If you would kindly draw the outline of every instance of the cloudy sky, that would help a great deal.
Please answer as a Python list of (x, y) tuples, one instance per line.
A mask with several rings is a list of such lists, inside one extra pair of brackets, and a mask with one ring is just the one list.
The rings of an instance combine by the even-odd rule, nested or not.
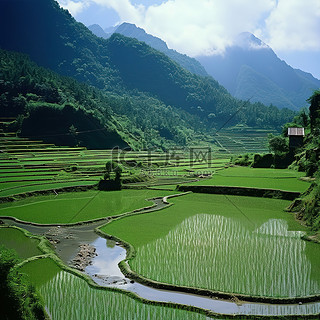
[(311, 73), (320, 79), (320, 0), (183, 0), (57, 0), (62, 6), (68, 9), (75, 18), (87, 26), (96, 23), (105, 28), (125, 22), (133, 23), (167, 42), (169, 47), (178, 51), (192, 56), (214, 54), (222, 54), (225, 47), (231, 44), (234, 37), (241, 32), (249, 31), (266, 43), (276, 52), (278, 56), (292, 66)]

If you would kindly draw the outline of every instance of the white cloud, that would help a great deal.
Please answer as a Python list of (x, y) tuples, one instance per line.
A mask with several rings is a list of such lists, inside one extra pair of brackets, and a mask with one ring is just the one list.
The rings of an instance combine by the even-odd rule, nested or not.
[(193, 56), (205, 53), (220, 52), (231, 43), (234, 36), (243, 31), (254, 31), (257, 25), (265, 13), (269, 11), (274, 7), (276, 0), (201, 0), (196, 1), (192, 0), (168, 0), (159, 5), (151, 5), (147, 7), (134, 5), (128, 0), (91, 0), (97, 3), (104, 5), (117, 11), (120, 17), (121, 22), (127, 22), (134, 23), (143, 28), (148, 32), (165, 40), (170, 47), (187, 54)]
[(262, 30), (262, 33), (268, 40), (271, 47), (277, 50), (303, 50), (320, 50), (320, 0), (314, 0), (303, 1), (299, 0), (280, 0), (277, 6), (270, 14), (266, 21), (265, 30)]
[(100, 5), (105, 7), (114, 9), (118, 14), (120, 18), (120, 22), (128, 22), (133, 21), (137, 24), (139, 25), (145, 14), (145, 7), (142, 5), (135, 5), (131, 4), (130, 0), (90, 0), (93, 2)]
[(86, 8), (89, 6), (91, 1), (89, 0), (80, 0), (76, 1), (68, 0), (58, 0), (58, 1), (63, 8), (66, 9), (75, 17), (80, 13)]
[(166, 41), (169, 47), (192, 56), (204, 54), (222, 53), (226, 46), (230, 45), (237, 34), (246, 31), (253, 33), (276, 50), (320, 50), (320, 0), (314, 0), (215, 0), (165, 0), (162, 4), (145, 6), (132, 4), (132, 0), (77, 0), (59, 0), (62, 5), (67, 8), (74, 16), (92, 3), (115, 10), (119, 16), (119, 23), (126, 22), (133, 23), (143, 28), (149, 33)]

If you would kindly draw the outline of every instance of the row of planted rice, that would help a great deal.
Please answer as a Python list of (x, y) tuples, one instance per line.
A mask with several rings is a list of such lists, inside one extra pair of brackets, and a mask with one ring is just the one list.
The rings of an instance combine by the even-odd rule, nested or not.
[(163, 282), (179, 285), (205, 288), (219, 291), (261, 296), (284, 297), (309, 296), (320, 293), (320, 280), (318, 272), (320, 249), (316, 244), (303, 241), (301, 237), (305, 229), (295, 222), (294, 217), (282, 211), (291, 201), (231, 196), (196, 194), (190, 194), (171, 200), (175, 205), (156, 213), (149, 213), (145, 215), (129, 217), (113, 222), (102, 228), (106, 233), (114, 235), (132, 244), (136, 251), (136, 256), (129, 262), (133, 270), (148, 278)]
[(91, 287), (82, 279), (70, 273), (60, 270), (50, 259), (43, 259), (38, 261), (30, 262), (20, 270), (27, 273), (42, 295), (52, 320), (67, 320), (90, 319), (102, 320), (107, 319), (117, 319), (121, 320), (134, 319), (164, 319), (180, 320), (195, 319), (193, 320), (207, 319), (204, 315), (189, 312), (177, 309), (144, 304), (121, 293), (100, 289), (96, 289)]
[[(105, 319), (117, 319), (121, 320), (134, 319), (206, 319), (203, 315), (173, 308), (144, 304), (139, 301), (132, 298), (123, 293), (110, 291), (102, 288), (94, 288), (88, 285), (86, 281), (72, 274), (62, 270), (53, 260), (46, 258), (27, 262), (18, 270), (27, 275), (31, 282), (41, 294), (46, 309), (52, 320)], [(4, 245), (8, 248), (15, 249), (22, 260), (43, 254), (38, 248), (39, 240), (26, 237), (24, 233), (20, 230), (15, 228), (8, 228), (0, 227), (0, 245)]]

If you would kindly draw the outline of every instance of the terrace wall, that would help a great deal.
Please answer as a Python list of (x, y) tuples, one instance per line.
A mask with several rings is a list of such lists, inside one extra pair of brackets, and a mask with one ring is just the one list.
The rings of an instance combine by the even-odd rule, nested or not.
[(244, 187), (222, 186), (200, 186), (180, 185), (177, 189), (184, 192), (190, 191), (196, 193), (219, 194), (229, 195), (244, 196), (259, 197), (270, 198), (274, 198), (288, 200), (293, 200), (299, 197), (301, 193), (297, 192), (288, 191), (269, 189), (256, 188)]

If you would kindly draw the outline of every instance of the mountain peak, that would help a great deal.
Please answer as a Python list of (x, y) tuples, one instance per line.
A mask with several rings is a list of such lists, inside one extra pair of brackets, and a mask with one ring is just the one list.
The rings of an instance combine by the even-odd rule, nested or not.
[(125, 22), (116, 28), (115, 33), (119, 33), (127, 37), (134, 38), (140, 41), (144, 42), (153, 48), (164, 53), (183, 67), (193, 73), (204, 76), (209, 76), (205, 70), (198, 61), (185, 55), (179, 53), (174, 50), (168, 48), (166, 42), (157, 37), (147, 33), (145, 30), (133, 24)]
[(139, 27), (132, 23), (124, 22), (118, 26), (117, 29), (118, 30), (128, 29), (131, 30), (139, 31), (145, 34), (146, 34), (145, 30)]
[(98, 37), (107, 38), (107, 35), (100, 25), (96, 24), (95, 24), (88, 26), (88, 29), (94, 34), (98, 36)]
[(272, 49), (262, 41), (252, 34), (248, 32), (238, 34), (232, 46), (227, 47), (223, 57), (218, 55), (198, 57), (197, 58), (211, 76), (218, 80), (227, 90), (237, 98), (245, 100), (252, 97), (252, 101), (258, 101), (268, 105), (272, 104), (281, 108), (287, 107), (292, 109), (297, 110), (306, 105), (306, 100), (319, 85), (320, 81), (308, 74), (300, 70), (295, 70), (279, 58)]
[(135, 38), (139, 40), (139, 41), (143, 41), (150, 45), (154, 48), (160, 51), (164, 51), (168, 50), (167, 44), (164, 41), (157, 37), (153, 36), (149, 34), (143, 29), (139, 27), (138, 27), (134, 24), (133, 24), (125, 22), (116, 28), (115, 33), (119, 33), (128, 37)]
[(251, 50), (254, 49), (254, 50), (259, 49), (271, 49), (270, 47), (250, 32), (243, 32), (239, 34), (236, 37), (234, 41), (234, 45), (242, 48), (243, 49)]

